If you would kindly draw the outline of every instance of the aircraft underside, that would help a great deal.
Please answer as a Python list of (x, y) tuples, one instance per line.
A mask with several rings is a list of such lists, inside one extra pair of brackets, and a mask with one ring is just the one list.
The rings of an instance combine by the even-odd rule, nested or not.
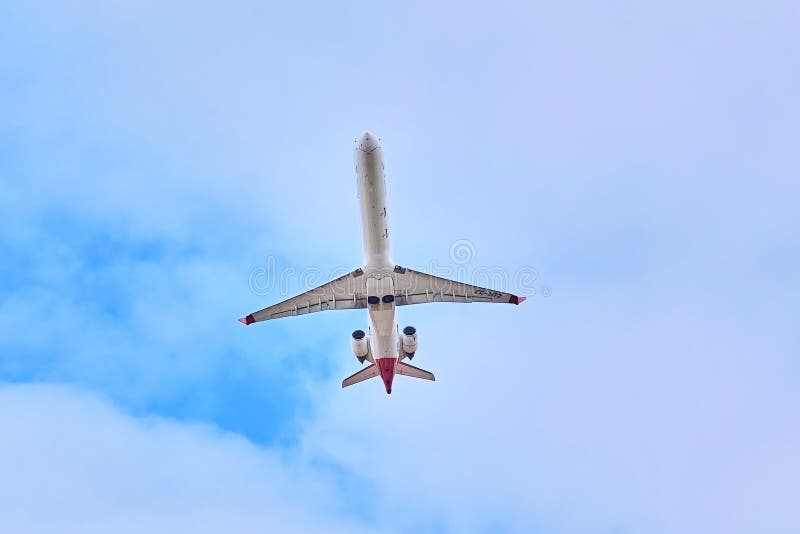
[(363, 266), (316, 288), (243, 317), (239, 321), (247, 325), (257, 322), (330, 310), (367, 309), (369, 325), (368, 331), (356, 330), (351, 335), (352, 351), (360, 363), (371, 363), (344, 380), (342, 388), (380, 375), (387, 393), (391, 393), (395, 374), (434, 381), (434, 374), (402, 361), (413, 358), (417, 350), (418, 340), (416, 328), (409, 326), (400, 331), (396, 319), (397, 306), (439, 302), (464, 303), (481, 302), (518, 304), (526, 299), (512, 294), (471, 285), (413, 270), (394, 263), (391, 257), (383, 156), (379, 140), (373, 133), (365, 132), (356, 142), (356, 170), (358, 177), (358, 195), (361, 212), (364, 256)]

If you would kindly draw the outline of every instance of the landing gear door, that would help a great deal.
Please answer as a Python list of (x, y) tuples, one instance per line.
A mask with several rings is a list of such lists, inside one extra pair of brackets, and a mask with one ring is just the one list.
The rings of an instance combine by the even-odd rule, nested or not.
[(391, 276), (387, 275), (382, 277), (368, 277), (366, 281), (366, 287), (367, 291), (368, 303), (374, 305), (380, 305), (381, 308), (391, 306), (394, 300), (394, 282)]
[(380, 299), (379, 286), (379, 280), (373, 276), (369, 276), (366, 281), (366, 286), (367, 296), (370, 304), (373, 304), (373, 297)]
[[(383, 302), (388, 304), (394, 302), (394, 282), (391, 276), (387, 275), (379, 279), (380, 291), (380, 295)], [(388, 300), (387, 296), (391, 297), (391, 300), (387, 301)]]

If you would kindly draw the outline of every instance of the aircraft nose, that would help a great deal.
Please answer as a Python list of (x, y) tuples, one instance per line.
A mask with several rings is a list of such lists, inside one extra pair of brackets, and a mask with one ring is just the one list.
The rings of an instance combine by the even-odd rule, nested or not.
[(357, 142), (358, 149), (364, 152), (368, 153), (373, 151), (380, 146), (379, 138), (374, 134), (366, 130), (359, 138)]

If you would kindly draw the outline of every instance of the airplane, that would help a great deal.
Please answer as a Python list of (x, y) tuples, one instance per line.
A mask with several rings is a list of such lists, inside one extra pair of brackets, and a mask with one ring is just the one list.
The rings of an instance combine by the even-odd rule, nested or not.
[(367, 130), (356, 141), (355, 154), (358, 196), (362, 222), (363, 266), (311, 290), (238, 319), (242, 324), (249, 325), (257, 322), (330, 310), (368, 309), (368, 332), (358, 329), (351, 333), (351, 346), (354, 354), (361, 364), (368, 360), (371, 364), (343, 380), (343, 388), (377, 376), (381, 377), (387, 394), (391, 393), (395, 374), (434, 381), (434, 374), (402, 361), (413, 359), (418, 347), (418, 335), (415, 326), (406, 326), (401, 332), (396, 321), (396, 307), (400, 306), (436, 302), (468, 303), (477, 302), (521, 304), (525, 297), (459, 282), (417, 271), (395, 263), (392, 258), (390, 244), (383, 151), (379, 138)]

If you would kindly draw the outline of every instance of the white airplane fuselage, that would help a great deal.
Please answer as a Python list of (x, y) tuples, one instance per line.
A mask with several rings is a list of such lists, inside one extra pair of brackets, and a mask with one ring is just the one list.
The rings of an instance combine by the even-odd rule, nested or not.
[(357, 189), (362, 221), (363, 265), (324, 284), (239, 318), (239, 322), (248, 325), (258, 322), (331, 310), (367, 309), (369, 335), (361, 329), (353, 330), (351, 337), (351, 346), (354, 354), (361, 364), (368, 360), (370, 364), (343, 380), (342, 388), (380, 376), (388, 393), (392, 392), (392, 383), (396, 374), (419, 379), (435, 381), (435, 374), (402, 361), (405, 357), (411, 360), (417, 352), (418, 336), (415, 327), (408, 325), (400, 333), (396, 320), (396, 307), (437, 302), (458, 303), (470, 303), (475, 302), (520, 304), (525, 297), (438, 276), (395, 264), (391, 252), (383, 152), (379, 139), (370, 132), (365, 132), (356, 140), (355, 157)]
[[(402, 352), (399, 348), (393, 282), (391, 276), (394, 266), (391, 256), (385, 176), (382, 149), (378, 138), (370, 132), (365, 132), (356, 142), (355, 157), (358, 186), (358, 196), (361, 210), (364, 257), (363, 271), (367, 279), (367, 296), (373, 300), (367, 307), (370, 333), (369, 341), (371, 356), (378, 367), (387, 392), (390, 393), (397, 362)], [(380, 301), (374, 304), (375, 296)]]

